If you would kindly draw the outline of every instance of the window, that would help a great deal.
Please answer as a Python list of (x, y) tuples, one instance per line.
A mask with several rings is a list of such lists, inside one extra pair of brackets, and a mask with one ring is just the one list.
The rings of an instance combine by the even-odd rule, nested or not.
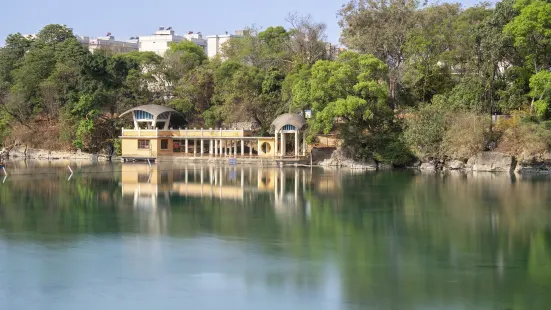
[(138, 149), (149, 149), (150, 147), (150, 140), (138, 140)]
[(168, 139), (161, 139), (161, 150), (168, 150)]
[(261, 150), (264, 154), (268, 154), (271, 150), (271, 147), (269, 143), (265, 142), (264, 143), (263, 142), (261, 146)]

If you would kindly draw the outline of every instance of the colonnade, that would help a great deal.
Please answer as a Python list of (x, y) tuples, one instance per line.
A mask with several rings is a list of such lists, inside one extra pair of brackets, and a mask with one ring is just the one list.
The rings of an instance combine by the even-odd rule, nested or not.
[(307, 148), (306, 139), (306, 135), (302, 131), (302, 148), (299, 143), (300, 139), (300, 132), (297, 130), (280, 130), (275, 132), (275, 149), (274, 156), (279, 157), (283, 157), (287, 155), (287, 150), (286, 145), (287, 143), (286, 138), (286, 134), (294, 135), (294, 156), (297, 157), (302, 156), (306, 156)]
[(250, 139), (219, 139), (205, 138), (191, 139), (180, 139), (184, 141), (184, 147), (183, 154), (193, 154), (194, 156), (207, 154), (210, 156), (218, 156), (223, 157), (227, 156), (232, 157), (238, 157), (253, 156), (254, 147), (257, 141)]

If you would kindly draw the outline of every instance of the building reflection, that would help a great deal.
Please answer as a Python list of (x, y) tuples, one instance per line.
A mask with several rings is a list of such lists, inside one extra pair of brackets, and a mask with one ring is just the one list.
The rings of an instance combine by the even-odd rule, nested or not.
[[(172, 207), (178, 207), (183, 204), (200, 205), (213, 201), (219, 206), (230, 205), (272, 207), (278, 217), (289, 217), (304, 216), (307, 220), (310, 215), (310, 202), (312, 190), (317, 191), (322, 195), (329, 195), (339, 190), (337, 186), (339, 180), (329, 180), (325, 177), (312, 177), (312, 169), (296, 168), (238, 166), (225, 166), (184, 164), (180, 166), (166, 165), (161, 163), (151, 166), (145, 164), (131, 163), (123, 163), (122, 167), (120, 184), (124, 203), (131, 203), (134, 209), (141, 211), (139, 216), (145, 216), (150, 223), (146, 224), (148, 232), (162, 232), (166, 230), (160, 226), (165, 226)], [(181, 198), (189, 199), (186, 203)]]
[[(241, 201), (259, 194), (273, 194), (276, 207), (287, 207), (301, 203), (307, 188), (313, 186), (309, 184), (311, 171), (307, 169), (286, 169), (274, 167), (221, 166), (187, 165), (177, 167), (158, 165), (149, 166), (142, 164), (124, 163), (122, 167), (121, 187), (123, 197), (132, 198), (134, 207), (140, 207), (157, 208), (163, 205), (170, 206), (170, 196), (191, 197)], [(324, 178), (322, 183), (312, 185), (316, 187), (323, 187), (325, 192), (331, 191), (327, 187), (335, 188), (335, 183), (328, 183)]]

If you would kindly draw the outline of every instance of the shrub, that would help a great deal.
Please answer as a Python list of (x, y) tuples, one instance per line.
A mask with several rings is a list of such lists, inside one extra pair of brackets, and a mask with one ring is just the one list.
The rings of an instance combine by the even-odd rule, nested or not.
[(440, 156), (440, 145), (448, 126), (447, 116), (448, 114), (447, 110), (444, 106), (437, 104), (426, 104), (421, 106), (417, 110), (407, 114), (405, 118), (404, 141), (416, 156), (422, 159)]
[(490, 116), (469, 112), (459, 112), (449, 118), (450, 124), (443, 137), (441, 148), (442, 155), (452, 158), (460, 158), (465, 159), (470, 157), (483, 150), (487, 143), (490, 139), (489, 130), (491, 120)]
[(532, 156), (543, 153), (549, 150), (551, 146), (551, 124), (548, 122), (539, 122), (523, 114), (519, 114), (511, 116), (511, 119), (499, 122), (496, 127), (501, 133), (501, 137), (498, 144), (498, 150), (502, 152), (518, 156), (523, 155), (528, 156)]

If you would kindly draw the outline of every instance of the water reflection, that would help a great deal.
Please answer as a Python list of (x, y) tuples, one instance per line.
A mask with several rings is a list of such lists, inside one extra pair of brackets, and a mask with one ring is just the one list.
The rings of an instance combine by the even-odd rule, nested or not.
[[(406, 171), (375, 173), (350, 173), (343, 170), (299, 169), (238, 166), (112, 164), (79, 167), (70, 181), (62, 167), (51, 168), (44, 174), (14, 176), (0, 186), (0, 276), (11, 281), (0, 281), (0, 303), (9, 298), (11, 309), (33, 309), (32, 305), (13, 302), (4, 292), (32, 287), (38, 282), (36, 274), (69, 263), (79, 267), (80, 272), (60, 279), (52, 276), (47, 285), (70, 285), (73, 299), (65, 299), (68, 305), (79, 305), (90, 286), (89, 278), (100, 277), (104, 286), (91, 286), (101, 292), (109, 282), (112, 293), (104, 293), (106, 304), (140, 308), (143, 294), (155, 299), (159, 308), (179, 306), (184, 298), (193, 308), (263, 308), (346, 309), (547, 309), (551, 299), (551, 196), (549, 176), (516, 177), (505, 174), (425, 174)], [(34, 300), (51, 303), (51, 294), (41, 294)], [(33, 269), (21, 264), (31, 261)], [(114, 297), (125, 296), (124, 302)]]
[[(308, 183), (306, 179), (311, 180), (311, 173), (304, 169), (261, 168), (226, 166), (208, 166), (196, 165), (180, 167), (176, 169), (169, 166), (158, 165), (150, 166), (139, 164), (122, 164), (121, 178), (121, 185), (123, 197), (133, 197), (133, 204), (135, 208), (144, 207), (156, 209), (161, 205), (170, 206), (170, 199), (171, 195), (182, 197), (213, 198), (223, 200), (234, 200), (241, 201), (259, 194), (273, 193), (274, 200), (276, 209), (285, 207), (290, 208), (297, 207), (304, 197)], [(336, 184), (324, 178), (319, 184), (324, 191), (328, 192), (334, 190)]]

